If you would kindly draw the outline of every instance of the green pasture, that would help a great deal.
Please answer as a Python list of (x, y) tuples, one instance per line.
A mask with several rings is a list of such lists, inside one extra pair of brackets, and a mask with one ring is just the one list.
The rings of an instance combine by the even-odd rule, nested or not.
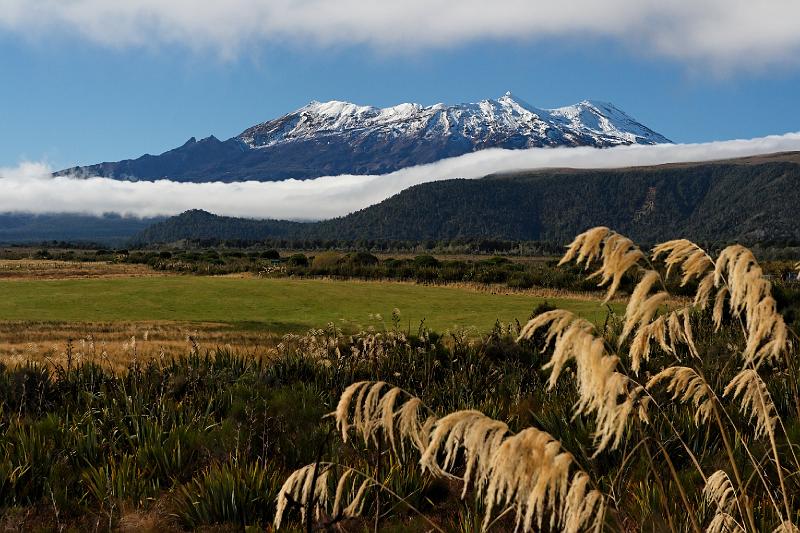
[[(369, 315), (380, 314), (386, 324), (390, 323), (392, 308), (401, 310), (403, 328), (415, 329), (422, 318), (430, 329), (442, 332), (454, 328), (476, 328), (480, 332), (487, 332), (498, 319), (505, 323), (517, 319), (523, 322), (544, 299), (529, 296), (482, 293), (460, 288), (373, 282), (184, 276), (46, 280), (0, 280), (0, 320), (80, 322), (133, 321), (177, 321), (225, 323), (235, 327), (264, 329), (279, 332), (300, 331), (334, 322), (347, 328), (380, 324)], [(594, 321), (603, 320), (606, 312), (599, 302), (567, 299), (547, 299), (551, 304), (574, 311)]]

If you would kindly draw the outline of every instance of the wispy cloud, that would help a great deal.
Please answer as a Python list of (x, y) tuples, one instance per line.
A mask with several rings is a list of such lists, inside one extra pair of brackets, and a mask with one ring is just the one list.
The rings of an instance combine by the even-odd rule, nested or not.
[(392, 2), (376, 0), (227, 0), (223, 2), (202, 0), (0, 0), (0, 28), (27, 36), (67, 32), (109, 46), (151, 46), (180, 44), (197, 49), (212, 49), (225, 56), (233, 56), (246, 47), (261, 42), (314, 43), (322, 47), (334, 44), (365, 44), (385, 50), (450, 46), (481, 39), (537, 39), (598, 37), (609, 38), (634, 46), (636, 50), (723, 69), (756, 68), (777, 63), (796, 63), (800, 46), (800, 4), (795, 0), (573, 0), (564, 2), (532, 2), (528, 0), (496, 0), (488, 4), (483, 0), (407, 0)]
[(130, 182), (101, 178), (52, 177), (46, 164), (26, 163), (14, 169), (0, 169), (0, 212), (63, 213), (101, 214), (110, 212), (135, 216), (173, 215), (194, 208), (201, 208), (218, 214), (259, 218), (302, 219), (323, 219), (343, 215), (379, 202), (413, 185), (450, 178), (478, 178), (493, 173), (528, 169), (562, 167), (583, 168), (608, 168), (692, 161), (703, 161), (785, 151), (800, 151), (800, 132), (754, 139), (692, 144), (617, 147), (606, 149), (584, 148), (539, 148), (523, 150), (489, 149), (429, 164), (405, 169), (384, 175), (339, 175), (301, 181), (222, 183), (182, 183), (164, 180), (152, 182)]

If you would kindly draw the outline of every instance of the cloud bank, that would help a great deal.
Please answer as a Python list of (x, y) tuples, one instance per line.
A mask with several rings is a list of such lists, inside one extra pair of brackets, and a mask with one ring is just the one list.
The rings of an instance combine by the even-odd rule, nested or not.
[(450, 178), (479, 178), (492, 173), (529, 169), (561, 167), (584, 168), (607, 168), (722, 159), (786, 151), (800, 151), (800, 132), (747, 140), (734, 140), (707, 143), (645, 146), (627, 146), (603, 149), (589, 148), (538, 148), (523, 150), (489, 149), (383, 175), (339, 175), (301, 181), (222, 183), (182, 183), (165, 180), (130, 182), (102, 178), (52, 177), (48, 166), (38, 163), (26, 163), (11, 169), (0, 169), (0, 212), (105, 214), (111, 212), (129, 216), (143, 217), (178, 214), (186, 210), (198, 208), (222, 215), (261, 218), (316, 220), (341, 216), (379, 202), (413, 185)]
[(219, 52), (222, 56), (232, 56), (261, 41), (318, 46), (364, 44), (389, 51), (452, 46), (483, 39), (543, 40), (562, 37), (573, 41), (584, 36), (615, 39), (640, 51), (721, 69), (759, 68), (778, 63), (796, 63), (800, 45), (800, 4), (795, 0), (579, 0), (560, 2), (533, 2), (529, 0), (496, 0), (488, 4), (483, 0), (227, 0), (223, 2), (203, 0), (0, 0), (0, 29), (29, 36), (64, 32), (112, 47), (174, 45)]

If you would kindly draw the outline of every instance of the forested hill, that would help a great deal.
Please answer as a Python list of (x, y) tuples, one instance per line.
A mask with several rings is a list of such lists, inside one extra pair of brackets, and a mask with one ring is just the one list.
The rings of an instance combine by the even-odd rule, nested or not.
[(733, 160), (605, 170), (581, 170), (561, 169), (490, 176), (479, 180), (451, 180), (427, 183), (410, 188), (378, 204), (343, 217), (321, 222), (305, 223), (268, 220), (260, 221), (216, 216), (200, 211), (191, 211), (154, 225), (139, 234), (136, 241), (141, 243), (170, 242), (186, 239), (254, 240), (271, 238), (339, 240), (441, 240), (487, 238), (496, 239), (566, 241), (579, 232), (594, 225), (610, 226), (638, 240), (650, 242), (678, 237), (709, 241), (800, 241), (800, 151)]

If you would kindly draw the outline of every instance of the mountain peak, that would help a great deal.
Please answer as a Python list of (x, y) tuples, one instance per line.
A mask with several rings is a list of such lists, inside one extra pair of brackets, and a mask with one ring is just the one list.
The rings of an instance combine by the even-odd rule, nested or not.
[(476, 103), (423, 105), (415, 103), (404, 103), (382, 108), (337, 100), (324, 102), (314, 101), (286, 115), (252, 126), (237, 136), (222, 142), (210, 137), (198, 143), (193, 137), (188, 144), (159, 156), (93, 166), (80, 170), (96, 175), (123, 176), (141, 179), (179, 179), (187, 181), (223, 180), (227, 181), (300, 179), (339, 174), (383, 174), (405, 167), (428, 163), (488, 148), (519, 149), (542, 147), (588, 146), (601, 148), (621, 145), (666, 143), (670, 141), (637, 121), (611, 103), (587, 100), (569, 106), (553, 109), (542, 109), (529, 105), (509, 91), (496, 100), (486, 99)]
[(520, 98), (514, 95), (511, 91), (507, 91), (505, 94), (496, 100), (498, 102), (502, 105), (517, 107), (529, 111), (537, 113), (541, 111)]
[(521, 101), (517, 96), (512, 93), (512, 91), (507, 91), (497, 100), (504, 100), (517, 101), (517, 102)]

